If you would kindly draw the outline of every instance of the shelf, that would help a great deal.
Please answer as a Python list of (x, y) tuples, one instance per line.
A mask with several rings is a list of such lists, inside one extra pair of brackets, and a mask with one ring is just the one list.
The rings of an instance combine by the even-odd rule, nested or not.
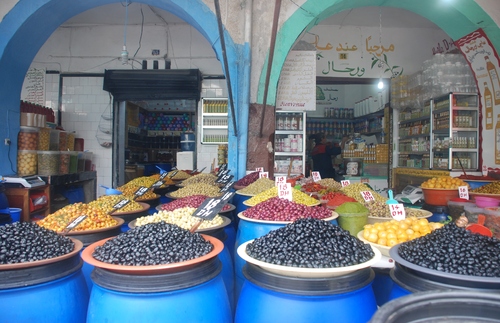
[(432, 133), (434, 134), (438, 134), (449, 135), (449, 129), (436, 129), (438, 130), (433, 130)]
[(372, 113), (361, 116), (356, 117), (352, 119), (354, 121), (368, 119), (368, 120), (377, 118), (378, 117), (384, 116), (384, 109), (377, 111)]
[(414, 135), (410, 135), (401, 137), (399, 137), (400, 142), (402, 140), (418, 138), (425, 137), (430, 137), (430, 134), (418, 134)]
[(278, 135), (286, 135), (290, 134), (295, 135), (299, 135), (303, 134), (303, 130), (275, 130), (275, 134)]
[(359, 134), (364, 135), (369, 135), (378, 134), (384, 132), (384, 129), (378, 129), (380, 130), (376, 130), (367, 132), (362, 132)]
[(423, 116), (416, 118), (405, 120), (401, 120), (400, 119), (399, 124), (404, 123), (409, 123), (419, 121), (426, 120), (430, 120), (430, 115), (426, 115), (428, 116)]
[(303, 154), (303, 152), (275, 152), (275, 156), (297, 156), (301, 157)]
[(452, 132), (476, 132), (479, 130), (476, 128), (457, 128), (453, 127), (452, 130)]
[(203, 126), (204, 129), (228, 129), (228, 126)]
[(228, 113), (203, 113), (203, 116), (212, 117), (210, 116), (217, 117), (227, 117)]
[(410, 151), (408, 152), (399, 152), (399, 155), (423, 155), (430, 154), (430, 152), (428, 151)]
[(228, 144), (228, 142), (203, 142), (201, 143), (206, 145), (209, 144), (217, 145), (215, 144)]

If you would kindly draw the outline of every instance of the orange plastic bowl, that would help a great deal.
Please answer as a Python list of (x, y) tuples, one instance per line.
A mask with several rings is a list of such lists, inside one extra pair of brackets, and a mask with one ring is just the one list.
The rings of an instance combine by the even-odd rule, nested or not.
[(449, 200), (453, 198), (459, 198), (459, 193), (458, 189), (444, 189), (426, 188), (422, 188), (423, 192), (424, 200), (426, 204), (440, 206), (446, 206)]

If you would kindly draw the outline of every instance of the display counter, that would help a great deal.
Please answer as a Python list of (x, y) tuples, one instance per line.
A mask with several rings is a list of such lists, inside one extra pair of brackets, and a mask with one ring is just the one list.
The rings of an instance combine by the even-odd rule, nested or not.
[(384, 197), (387, 197), (388, 181), (388, 180), (387, 176), (350, 176), (346, 175), (344, 176), (345, 180), (350, 180), (350, 183), (365, 183), (370, 185), (374, 191), (375, 191)]

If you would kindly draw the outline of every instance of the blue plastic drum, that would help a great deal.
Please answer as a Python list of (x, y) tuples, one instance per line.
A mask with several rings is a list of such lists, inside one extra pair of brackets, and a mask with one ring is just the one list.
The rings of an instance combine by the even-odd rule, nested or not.
[(96, 268), (92, 274), (94, 284), (89, 301), (87, 323), (100, 322), (116, 323), (129, 322), (150, 322), (167, 321), (171, 323), (199, 322), (220, 323), (232, 323), (232, 316), (229, 302), (221, 275), (222, 265), (220, 260), (216, 257), (196, 265), (195, 267), (184, 269), (178, 272), (150, 275), (131, 275), (112, 272), (106, 269)]
[[(246, 242), (263, 236), (273, 230), (275, 230), (285, 226), (291, 222), (279, 221), (267, 221), (250, 219), (239, 213), (238, 216), (240, 220), (238, 226), (236, 237), (234, 258), (235, 276), (235, 294), (237, 299), (245, 279), (243, 274), (242, 269), (246, 262), (236, 252), (237, 248), (242, 244)], [(337, 219), (332, 219), (328, 221), (336, 225), (337, 225)]]
[(83, 263), (78, 251), (66, 259), (54, 262), (49, 262), (43, 265), (9, 270), (0, 270), (0, 322), (86, 322), (89, 293), (81, 268)]
[(243, 272), (247, 279), (243, 285), (237, 306), (235, 318), (235, 323), (286, 323), (297, 322), (320, 323), (326, 322), (347, 323), (367, 323), (377, 310), (377, 306), (371, 284), (374, 278), (374, 272), (369, 268), (355, 271), (346, 275), (323, 278), (304, 278), (290, 277), (268, 272), (257, 266), (249, 264), (244, 267)]

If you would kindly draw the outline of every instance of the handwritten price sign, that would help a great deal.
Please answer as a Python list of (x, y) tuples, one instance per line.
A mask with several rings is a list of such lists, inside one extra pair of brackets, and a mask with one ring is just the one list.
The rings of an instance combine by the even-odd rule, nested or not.
[(370, 191), (362, 191), (360, 192), (363, 198), (366, 202), (370, 202), (375, 200), (375, 199), (373, 195)]
[(348, 186), (349, 184), (350, 186), (350, 181), (348, 180), (342, 180), (341, 182), (341, 186), (344, 187)]
[(280, 186), (278, 185), (282, 184), (286, 183), (286, 176), (276, 176), (275, 179), (275, 186)]
[(317, 171), (313, 171), (312, 174), (313, 181), (316, 182), (321, 180), (321, 176), (319, 172)]
[(487, 176), (488, 174), (488, 167), (487, 165), (483, 165), (482, 168), (482, 174), (483, 176)]
[(260, 172), (264, 172), (264, 167), (257, 167), (255, 170), (255, 171)]
[(463, 199), (467, 199), (468, 201), (469, 197), (468, 188), (467, 186), (460, 186), (458, 187), (459, 193), (459, 197)]
[(269, 176), (268, 172), (262, 172), (264, 171), (260, 172), (259, 173), (259, 178), (268, 178)]
[(403, 204), (390, 204), (389, 206), (391, 215), (396, 221), (404, 220), (406, 216), (405, 210)]
[(292, 201), (292, 197), (291, 184), (289, 183), (286, 183), (278, 185), (278, 197), (281, 198), (286, 199), (290, 201)]

